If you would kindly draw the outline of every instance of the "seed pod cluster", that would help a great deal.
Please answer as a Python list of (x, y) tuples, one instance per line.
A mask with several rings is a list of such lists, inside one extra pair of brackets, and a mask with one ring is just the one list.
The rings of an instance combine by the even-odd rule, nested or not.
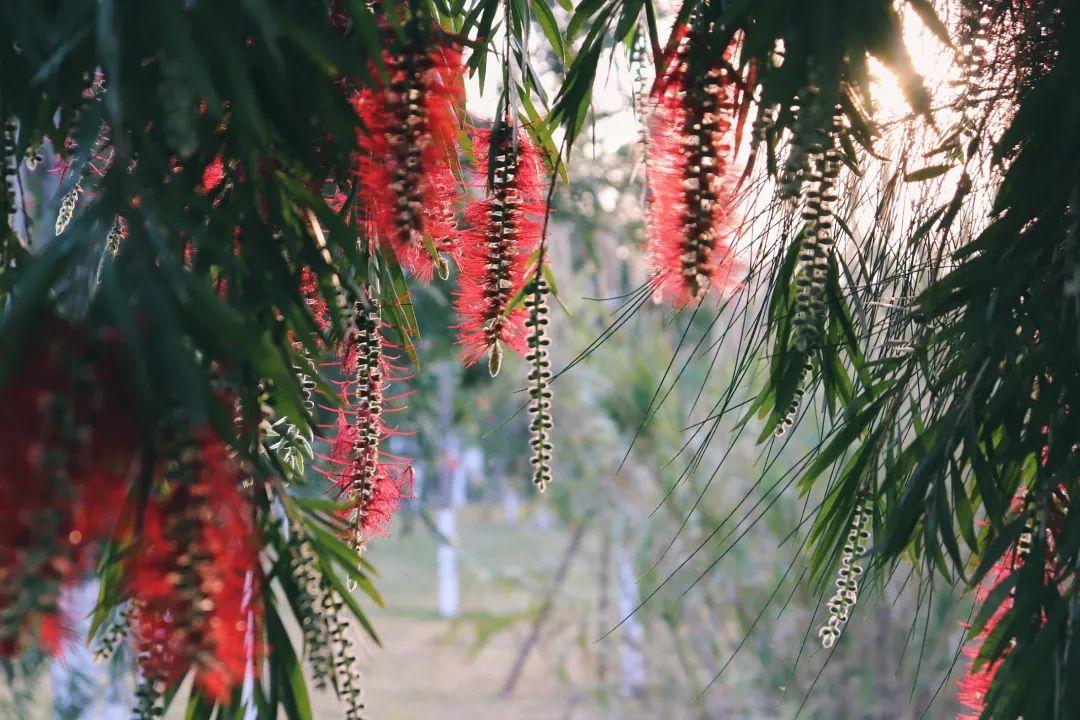
[[(646, 28), (639, 28), (631, 51), (630, 66), (632, 77), (633, 107), (637, 119), (638, 143), (646, 158), (649, 138), (648, 125), (648, 118), (651, 111), (649, 99), (649, 88), (652, 82), (652, 78), (650, 73), (651, 63), (645, 36)], [(648, 181), (646, 177), (645, 185), (648, 190)]]
[[(310, 428), (305, 433), (285, 416), (278, 413), (270, 404), (264, 408), (264, 420), (260, 426), (261, 432), (260, 440), (265, 450), (276, 455), (285, 467), (291, 468), (295, 477), (302, 478), (306, 461), (314, 457), (313, 447), (314, 433)], [(317, 373), (317, 368), (302, 343), (294, 342), (293, 347), (299, 358), (291, 367), (300, 385), (303, 399), (302, 404), (309, 417), (313, 417), (315, 409), (315, 393), (317, 386), (314, 377)], [(288, 483), (289, 477), (284, 478)]]
[(363, 695), (361, 676), (356, 657), (355, 646), (348, 623), (344, 619), (344, 602), (339, 594), (330, 586), (328, 581), (323, 576), (321, 598), (323, 616), (326, 620), (328, 636), (330, 640), (332, 671), (337, 695), (345, 703), (345, 720), (365, 720), (366, 710)]
[(804, 383), (807, 377), (813, 370), (809, 354), (803, 354), (802, 359), (803, 363), (792, 399), (784, 415), (774, 430), (774, 436), (779, 437), (785, 435), (793, 426), (800, 410), (806, 391)]
[(94, 651), (95, 659), (104, 660), (110, 659), (118, 648), (122, 645), (129, 636), (132, 617), (134, 610), (133, 604), (129, 601), (121, 604), (116, 608), (112, 621), (100, 631)]

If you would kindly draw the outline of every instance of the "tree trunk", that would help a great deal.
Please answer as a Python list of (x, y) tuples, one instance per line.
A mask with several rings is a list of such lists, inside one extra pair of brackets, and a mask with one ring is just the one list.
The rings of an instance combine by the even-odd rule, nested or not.
[(510, 672), (499, 694), (504, 699), (510, 697), (523, 672), (525, 664), (539, 637), (542, 630), (552, 611), (556, 597), (565, 581), (573, 558), (578, 550), (584, 535), (588, 518), (581, 518), (574, 527), (570, 540), (531, 628), (515, 659)]

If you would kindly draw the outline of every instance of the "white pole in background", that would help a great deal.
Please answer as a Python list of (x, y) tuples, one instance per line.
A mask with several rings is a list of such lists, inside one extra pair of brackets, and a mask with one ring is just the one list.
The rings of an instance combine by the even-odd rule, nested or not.
[(444, 618), (453, 618), (457, 616), (460, 605), (460, 591), (458, 579), (456, 551), (452, 543), (456, 538), (456, 524), (455, 509), (451, 507), (442, 507), (437, 510), (436, 517), (436, 526), (440, 534), (451, 542), (440, 542), (437, 552), (438, 574), (438, 611), (440, 616)]
[(646, 675), (645, 658), (642, 649), (644, 645), (644, 629), (639, 618), (634, 612), (639, 602), (638, 587), (630, 555), (626, 547), (621, 544), (614, 547), (617, 567), (618, 605), (618, 615), (627, 619), (623, 626), (619, 640), (619, 655), (621, 670), (618, 690), (622, 698), (640, 697), (644, 691)]
[(442, 618), (453, 618), (457, 616), (460, 606), (460, 591), (455, 543), (457, 538), (456, 509), (464, 501), (465, 469), (459, 450), (459, 441), (453, 430), (453, 371), (449, 364), (443, 363), (437, 369), (439, 392), (439, 413), (440, 425), (443, 432), (443, 449), (439, 471), (439, 488), (435, 518), (436, 528), (440, 535), (437, 554), (438, 592), (438, 612)]

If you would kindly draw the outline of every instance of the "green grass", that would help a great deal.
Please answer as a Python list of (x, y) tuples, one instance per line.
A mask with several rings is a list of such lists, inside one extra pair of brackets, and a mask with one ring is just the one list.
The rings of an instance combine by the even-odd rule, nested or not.
[[(372, 720), (590, 720), (602, 718), (658, 718), (635, 703), (613, 706), (597, 688), (596, 657), (600, 624), (596, 617), (597, 561), (594, 545), (585, 541), (574, 562), (543, 638), (530, 655), (524, 674), (511, 698), (499, 698), (499, 692), (566, 547), (567, 533), (563, 528), (541, 529), (527, 521), (515, 526), (504, 525), (498, 508), (470, 507), (459, 513), (459, 562), (462, 613), (452, 621), (437, 616), (436, 537), (416, 514), (396, 524), (392, 535), (372, 542), (368, 557), (380, 572), (376, 584), (387, 605), (380, 609), (362, 597), (383, 645), (362, 642), (360, 656), (367, 706)], [(324, 720), (340, 717), (340, 706), (330, 693), (317, 693), (311, 698), (315, 717)], [(17, 720), (43, 720), (49, 716), (47, 671), (35, 696), (41, 699), (30, 715)], [(182, 693), (166, 720), (183, 719)], [(693, 717), (678, 707), (663, 711), (664, 718)], [(662, 703), (663, 693), (660, 688), (652, 701)]]

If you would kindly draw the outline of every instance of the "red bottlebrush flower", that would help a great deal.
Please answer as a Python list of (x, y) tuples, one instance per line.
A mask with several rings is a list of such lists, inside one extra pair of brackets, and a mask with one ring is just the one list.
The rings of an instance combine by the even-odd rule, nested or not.
[(382, 447), (383, 441), (395, 433), (386, 423), (387, 402), (404, 396), (388, 397), (387, 392), (392, 383), (403, 380), (402, 370), (385, 351), (389, 346), (382, 336), (382, 322), (378, 300), (371, 299), (369, 309), (358, 305), (353, 327), (345, 341), (341, 368), (347, 380), (342, 383), (342, 393), (348, 405), (347, 409), (339, 410), (329, 456), (324, 456), (330, 467), (324, 472), (334, 483), (338, 496), (347, 503), (346, 518), (350, 526), (351, 542), (359, 548), (375, 534), (385, 534), (392, 515), (402, 501), (412, 496), (412, 471), (407, 461), (389, 454)]
[[(975, 669), (974, 664), (982, 645), (1013, 605), (1012, 595), (1004, 599), (986, 623), (976, 640), (966, 645), (962, 651), (968, 659), (965, 675), (958, 681), (957, 699), (970, 713), (962, 713), (957, 716), (957, 720), (979, 720), (985, 707), (986, 697), (1004, 657)], [(1006, 580), (1018, 564), (1018, 555), (1013, 549), (1004, 553), (989, 573), (987, 581), (977, 590), (977, 599), (983, 601), (1000, 584)]]
[(126, 572), (125, 585), (134, 607), (132, 626), (140, 657), (140, 667), (145, 678), (168, 687), (182, 679), (189, 669), (194, 669), (196, 684), (211, 697), (222, 701), (242, 680), (248, 664), (255, 663), (254, 626), (259, 619), (254, 586), (260, 573), (258, 554), (260, 546), (249, 500), (240, 489), (242, 474), (224, 442), (208, 433), (196, 443), (182, 449), (171, 472), (172, 488), (164, 495), (150, 500), (137, 546)]
[[(957, 715), (957, 720), (979, 720), (986, 708), (986, 698), (1001, 665), (1005, 659), (1005, 654), (975, 670), (974, 666), (984, 644), (1014, 606), (1014, 589), (1003, 599), (986, 622), (976, 638), (963, 647), (963, 653), (968, 659), (965, 675), (957, 682), (958, 687), (957, 700), (970, 712)], [(1008, 549), (1001, 555), (976, 592), (976, 601), (983, 602), (1001, 585), (1030, 557), (1032, 535), (1030, 529), (1022, 533), (1014, 546)], [(1046, 539), (1053, 550), (1056, 521), (1052, 516)], [(1023, 495), (1013, 498), (1012, 510), (1017, 513), (1022, 512), (1024, 505)], [(1047, 558), (1048, 566), (1045, 572), (1045, 580), (1053, 583), (1052, 555)]]
[(461, 277), (455, 305), (459, 319), (459, 339), (465, 363), (472, 364), (488, 351), (491, 374), (498, 374), (504, 344), (522, 356), (527, 352), (526, 332), (527, 308), (521, 307), (506, 313), (508, 304), (521, 293), (527, 282), (529, 259), (538, 247), (543, 229), (542, 169), (539, 153), (526, 136), (517, 133), (510, 123), (500, 123), (494, 131), (478, 130), (472, 138), (478, 166), (489, 170), (480, 176), (485, 195), (471, 204), (464, 215), (469, 226), (463, 238), (464, 250), (460, 261)]
[(200, 184), (200, 190), (202, 194), (208, 194), (218, 187), (224, 179), (225, 173), (223, 157), (219, 154), (214, 159), (203, 171)]
[(316, 323), (320, 330), (325, 331), (330, 328), (329, 307), (321, 292), (317, 277), (313, 271), (308, 268), (303, 268), (301, 275), (301, 291)]
[(736, 286), (736, 263), (730, 241), (737, 227), (734, 164), (733, 109), (736, 86), (731, 71), (725, 66), (711, 70), (698, 82), (687, 73), (688, 37), (684, 37), (671, 59), (667, 73), (658, 79), (653, 95), (647, 151), (650, 202), (647, 217), (647, 256), (656, 276), (654, 281), (658, 295), (680, 306), (702, 296), (709, 288), (728, 292)]
[(429, 282), (436, 264), (444, 278), (448, 270), (445, 259), (434, 258), (425, 238), (429, 238), (434, 250), (456, 257), (458, 252), (454, 214), (458, 191), (453, 169), (456, 163), (459, 123), (458, 116), (464, 97), (463, 71), (460, 51), (437, 37), (424, 37), (416, 25), (408, 25), (405, 32), (413, 38), (402, 48), (385, 52), (383, 58), (390, 83), (356, 91), (350, 100), (359, 118), (358, 143), (361, 151), (354, 160), (359, 189), (359, 200), (370, 235), (391, 247), (402, 266), (423, 282)]
[(91, 338), (57, 317), (44, 318), (22, 344), (23, 361), (0, 390), (0, 497), (18, 500), (0, 503), (0, 656), (18, 653), (33, 638), (49, 643), (63, 623), (59, 608), (60, 590), (78, 580), (96, 564), (99, 545), (113, 535), (123, 509), (129, 479), (136, 471), (139, 430), (125, 386), (118, 340)]

